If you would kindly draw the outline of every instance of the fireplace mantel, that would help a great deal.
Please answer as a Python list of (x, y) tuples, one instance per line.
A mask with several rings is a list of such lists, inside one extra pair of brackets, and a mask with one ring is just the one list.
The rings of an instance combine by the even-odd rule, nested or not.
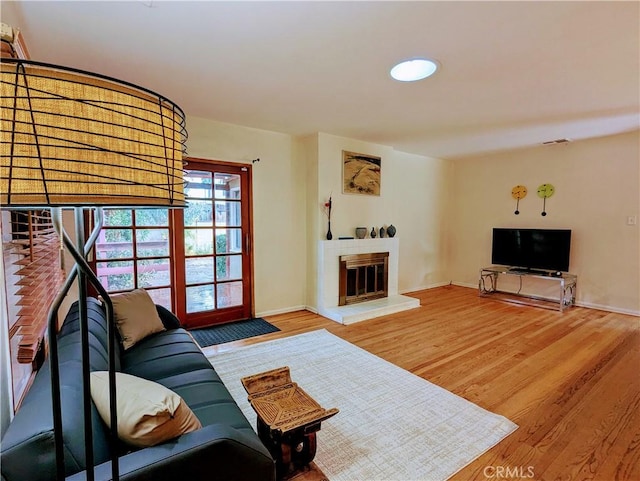
[[(329, 241), (321, 240), (318, 245), (318, 276), (317, 280), (318, 292), (318, 313), (335, 321), (344, 324), (348, 324), (417, 307), (420, 305), (419, 300), (414, 298), (398, 294), (398, 279), (399, 237), (391, 238), (357, 239), (333, 240)], [(376, 252), (388, 252), (388, 297), (365, 302), (343, 306), (339, 306), (339, 258), (343, 255), (375, 253)]]

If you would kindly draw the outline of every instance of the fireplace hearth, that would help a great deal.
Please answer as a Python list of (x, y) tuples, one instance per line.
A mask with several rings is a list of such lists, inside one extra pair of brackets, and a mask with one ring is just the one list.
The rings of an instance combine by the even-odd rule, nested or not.
[(379, 252), (377, 253), (356, 254), (340, 256), (339, 285), (339, 305), (341, 306), (387, 297), (388, 293), (388, 266), (389, 252)]

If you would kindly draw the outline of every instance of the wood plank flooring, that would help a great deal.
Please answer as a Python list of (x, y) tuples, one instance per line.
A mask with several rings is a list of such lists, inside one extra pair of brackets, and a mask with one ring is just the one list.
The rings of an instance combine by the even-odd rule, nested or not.
[(208, 352), (221, 352), (241, 346), (322, 328), (491, 411), (505, 416), (519, 425), (519, 429), (453, 477), (457, 481), (510, 479), (632, 481), (640, 480), (640, 318), (574, 306), (563, 313), (532, 307), (510, 304), (479, 297), (474, 289), (448, 286), (408, 294), (421, 300), (420, 308), (347, 326), (343, 326), (320, 316), (304, 311), (268, 317), (268, 321), (280, 328), (281, 332), (209, 348)]

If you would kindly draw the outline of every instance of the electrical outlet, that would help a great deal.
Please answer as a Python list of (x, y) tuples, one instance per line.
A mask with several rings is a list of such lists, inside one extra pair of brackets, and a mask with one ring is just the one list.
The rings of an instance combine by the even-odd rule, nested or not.
[(627, 225), (632, 226), (638, 225), (637, 224), (637, 216), (633, 215), (635, 216), (628, 216), (627, 219)]

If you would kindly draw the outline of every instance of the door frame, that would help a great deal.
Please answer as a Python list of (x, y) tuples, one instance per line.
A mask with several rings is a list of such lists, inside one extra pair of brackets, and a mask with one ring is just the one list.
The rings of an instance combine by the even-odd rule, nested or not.
[[(247, 301), (249, 317), (255, 317), (254, 290), (253, 224), (252, 179), (252, 165), (243, 163), (191, 157), (184, 157), (184, 168), (196, 170), (200, 168), (213, 171), (218, 167), (224, 172), (235, 173), (246, 176), (246, 192), (242, 192), (241, 203), (246, 204), (247, 212), (247, 225), (242, 224), (243, 234), (243, 260), (248, 257), (247, 276), (243, 275), (243, 305)], [(198, 313), (186, 313), (186, 297), (185, 292), (178, 292), (178, 287), (184, 289), (186, 285), (184, 262), (185, 256), (183, 211), (176, 210), (174, 220), (173, 240), (175, 259), (174, 258), (173, 281), (176, 288), (175, 297), (175, 304), (176, 314), (186, 328), (195, 328), (239, 320), (230, 318), (233, 313), (239, 310), (237, 306)], [(183, 262), (179, 267), (178, 261)]]

